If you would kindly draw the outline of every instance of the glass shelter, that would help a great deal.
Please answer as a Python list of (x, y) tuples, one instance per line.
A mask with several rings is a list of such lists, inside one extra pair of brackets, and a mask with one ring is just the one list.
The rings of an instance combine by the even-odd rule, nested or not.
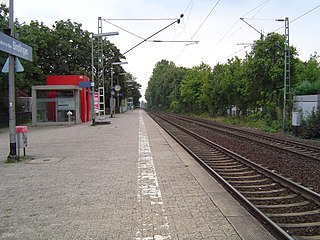
[(83, 122), (88, 122), (91, 118), (90, 114), (91, 106), (90, 95), (92, 98), (91, 85), (91, 81), (87, 76), (81, 75), (54, 75), (46, 77), (46, 85), (32, 86), (32, 124), (35, 126), (40, 124), (44, 125), (70, 123), (71, 121), (76, 124)]
[(32, 86), (32, 125), (37, 126), (35, 125), (43, 124), (68, 123), (68, 114), (69, 110), (72, 114), (71, 120), (76, 124), (81, 122), (80, 115), (80, 95), (79, 93), (81, 89), (77, 86), (71, 85), (45, 85), (41, 86)]

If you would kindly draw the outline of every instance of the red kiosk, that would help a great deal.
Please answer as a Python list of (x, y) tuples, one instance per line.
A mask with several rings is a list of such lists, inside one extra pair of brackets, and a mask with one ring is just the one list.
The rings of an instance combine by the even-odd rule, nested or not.
[[(55, 75), (53, 76), (48, 76), (46, 77), (46, 81), (47, 85), (72, 85), (81, 87), (80, 94), (80, 117), (82, 122), (85, 122), (90, 121), (90, 88), (91, 84), (90, 80), (87, 76), (81, 75)], [(53, 92), (57, 93), (57, 90)]]
[(75, 123), (85, 122), (90, 121), (90, 107), (91, 81), (87, 76), (81, 75), (55, 75), (46, 77), (46, 85), (32, 87), (32, 101), (33, 107), (32, 114), (33, 112), (32, 119), (33, 125), (37, 125), (43, 123), (59, 123), (68, 121), (68, 117), (67, 113), (72, 113), (72, 118)]

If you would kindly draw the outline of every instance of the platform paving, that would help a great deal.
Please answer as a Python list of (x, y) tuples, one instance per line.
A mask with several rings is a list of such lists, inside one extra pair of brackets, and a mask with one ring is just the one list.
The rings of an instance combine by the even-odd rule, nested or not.
[(9, 164), (4, 162), (9, 150), (9, 138), (8, 129), (0, 129), (0, 239), (121, 239), (144, 240), (185, 239), (239, 240), (259, 239), (270, 240), (275, 239), (213, 179), (141, 109), (117, 115), (110, 120), (112, 124), (92, 126), (88, 123), (70, 126), (29, 127), (27, 153), (33, 159)]

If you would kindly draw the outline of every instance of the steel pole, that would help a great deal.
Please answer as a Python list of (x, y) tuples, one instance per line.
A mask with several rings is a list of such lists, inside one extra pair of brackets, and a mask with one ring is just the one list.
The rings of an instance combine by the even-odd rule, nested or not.
[(291, 83), (290, 74), (290, 54), (289, 35), (289, 19), (287, 16), (284, 20), (285, 24), (285, 55), (284, 53), (285, 57), (284, 78), (284, 84), (283, 103), (283, 114), (282, 131), (286, 133), (286, 121), (289, 120), (290, 102), (291, 98), (290, 89), (290, 81)]
[(110, 91), (111, 95), (110, 100), (110, 106), (111, 118), (113, 117), (114, 113), (114, 105), (113, 90), (113, 68), (111, 63), (111, 74), (110, 87)]
[[(119, 92), (118, 90), (117, 93), (117, 107), (120, 114), (120, 104), (119, 99), (120, 101)], [(119, 75), (117, 78), (117, 84), (119, 87)]]
[(94, 59), (93, 42), (93, 32), (91, 35), (91, 68), (92, 72), (91, 83), (91, 102), (90, 106), (91, 108), (91, 112), (92, 126), (96, 125), (95, 124), (95, 117), (94, 100), (94, 95), (95, 91), (94, 86)]
[[(9, 160), (16, 160), (18, 159), (16, 146), (16, 129), (15, 98), (15, 89), (14, 72), (15, 58), (13, 55), (9, 54), (9, 105), (9, 124), (10, 146), (10, 152), (7, 158)], [(13, 6), (13, 0), (10, 0), (9, 13), (9, 21), (10, 37), (14, 37)]]

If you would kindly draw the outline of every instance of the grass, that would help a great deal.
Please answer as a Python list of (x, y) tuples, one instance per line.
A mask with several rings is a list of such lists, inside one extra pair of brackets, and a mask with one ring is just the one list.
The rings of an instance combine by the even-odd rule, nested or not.
[(261, 130), (261, 131), (275, 133), (280, 131), (281, 129), (281, 123), (278, 121), (273, 121), (269, 124), (263, 119), (260, 116), (254, 115), (243, 117), (232, 117), (228, 116), (222, 117), (214, 117), (210, 116), (207, 114), (202, 114), (198, 116), (198, 117), (212, 120), (220, 123), (244, 127), (249, 127)]

